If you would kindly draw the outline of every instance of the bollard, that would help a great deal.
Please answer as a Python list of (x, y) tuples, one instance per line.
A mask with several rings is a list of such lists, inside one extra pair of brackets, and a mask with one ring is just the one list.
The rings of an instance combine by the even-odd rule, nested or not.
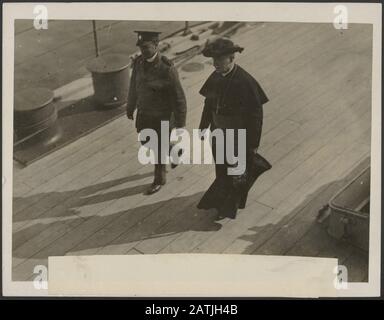
[(92, 77), (94, 92), (94, 97), (97, 104), (104, 108), (114, 108), (126, 105), (127, 101), (130, 77), (129, 66), (131, 61), (129, 56), (118, 54), (109, 54), (100, 56), (90, 61), (87, 65), (87, 69), (92, 73)]
[(14, 111), (14, 131), (16, 138), (15, 140), (16, 144), (26, 141), (30, 144), (41, 143), (47, 145), (55, 142), (61, 137), (61, 131), (57, 121), (57, 111), (55, 106), (52, 102), (54, 97), (53, 91), (45, 88), (28, 88), (16, 93), (15, 92)]

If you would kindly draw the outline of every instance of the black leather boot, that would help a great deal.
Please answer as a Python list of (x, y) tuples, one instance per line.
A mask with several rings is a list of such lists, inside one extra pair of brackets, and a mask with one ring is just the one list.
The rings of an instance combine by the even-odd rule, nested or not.
[(154, 181), (151, 185), (146, 192), (147, 195), (150, 195), (157, 192), (161, 189), (162, 185), (165, 185), (166, 181), (166, 166), (163, 164), (155, 164)]

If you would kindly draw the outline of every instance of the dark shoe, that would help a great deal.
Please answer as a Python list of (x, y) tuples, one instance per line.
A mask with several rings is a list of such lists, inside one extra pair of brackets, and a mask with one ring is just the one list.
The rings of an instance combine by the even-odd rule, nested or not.
[(150, 195), (155, 193), (159, 191), (161, 189), (162, 185), (160, 184), (155, 184), (153, 183), (147, 190), (145, 193), (146, 195)]
[[(172, 162), (172, 159), (171, 161), (171, 169), (175, 169), (178, 165), (178, 163), (176, 163)], [(183, 149), (180, 149), (178, 152), (178, 157), (180, 157), (182, 155), (183, 151)]]

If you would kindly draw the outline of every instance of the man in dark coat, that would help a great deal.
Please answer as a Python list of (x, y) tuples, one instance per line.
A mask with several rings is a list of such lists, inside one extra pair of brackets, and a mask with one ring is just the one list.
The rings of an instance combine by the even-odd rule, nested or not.
[[(156, 160), (154, 176), (154, 180), (147, 192), (148, 195), (157, 192), (166, 182), (166, 166), (161, 155), (161, 121), (172, 121), (170, 128), (181, 128), (185, 126), (186, 118), (186, 101), (184, 92), (179, 79), (177, 71), (172, 62), (158, 51), (159, 37), (160, 32), (144, 31), (136, 31), (138, 35), (137, 45), (140, 47), (141, 53), (133, 62), (127, 106), (127, 117), (132, 120), (134, 112), (137, 108), (136, 123), (136, 128), (138, 133), (144, 129), (152, 129), (157, 133), (158, 141), (158, 153), (155, 154)], [(169, 141), (169, 133), (168, 131), (166, 139)], [(149, 142), (144, 140), (143, 144)], [(169, 153), (169, 150), (163, 151)]]
[(212, 132), (216, 129), (222, 130), (231, 129), (235, 130), (234, 150), (239, 156), (237, 139), (238, 129), (246, 129), (246, 165), (245, 174), (237, 175), (229, 175), (228, 170), (231, 166), (230, 162), (217, 163), (217, 152), (225, 152), (226, 138), (223, 145), (218, 145), (213, 137), (211, 142), (213, 154), (216, 164), (216, 179), (198, 204), (198, 208), (218, 208), (220, 216), (235, 218), (238, 208), (244, 208), (248, 192), (258, 176), (271, 167), (269, 163), (257, 153), (261, 138), (263, 119), (263, 106), (268, 100), (267, 96), (257, 81), (247, 72), (234, 62), (236, 51), (241, 53), (244, 49), (234, 44), (230, 39), (219, 38), (208, 44), (203, 51), (204, 56), (213, 58), (213, 63), (216, 70), (211, 74), (200, 90), (200, 94), (205, 97), (205, 101), (199, 129), (203, 130), (209, 128)]

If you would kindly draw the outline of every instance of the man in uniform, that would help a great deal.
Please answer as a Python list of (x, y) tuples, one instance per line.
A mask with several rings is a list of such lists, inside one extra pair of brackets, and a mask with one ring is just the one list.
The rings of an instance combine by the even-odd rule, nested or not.
[[(263, 105), (269, 100), (259, 84), (251, 75), (234, 62), (236, 51), (241, 53), (244, 49), (234, 44), (231, 40), (224, 38), (219, 38), (205, 46), (203, 52), (204, 56), (213, 58), (213, 63), (216, 70), (212, 73), (202, 87), (200, 93), (205, 99), (199, 130), (204, 130), (208, 128), (212, 131), (216, 129), (223, 130), (225, 140), (223, 145), (219, 145), (212, 139), (212, 149), (216, 164), (216, 179), (198, 204), (198, 208), (206, 209), (211, 208), (217, 208), (220, 215), (234, 218), (238, 208), (244, 208), (248, 190), (255, 181), (257, 175), (270, 168), (270, 164), (257, 153), (261, 138), (263, 119)], [(247, 176), (249, 185), (244, 192), (237, 192), (236, 182), (242, 181), (239, 176), (232, 176), (228, 174), (229, 162), (217, 163), (217, 152), (224, 152), (225, 160), (226, 138), (225, 129), (233, 129), (236, 137), (239, 129), (246, 129), (246, 173), (250, 172), (250, 162), (256, 162), (259, 167), (254, 170), (251, 178)], [(233, 148), (238, 155), (237, 148), (239, 147), (235, 137)]]
[[(158, 191), (166, 182), (166, 164), (162, 162), (161, 151), (161, 121), (172, 121), (170, 128), (181, 128), (185, 126), (186, 118), (186, 102), (185, 95), (180, 82), (177, 71), (170, 60), (161, 54), (158, 49), (160, 32), (144, 31), (135, 31), (138, 35), (137, 46), (139, 46), (141, 53), (133, 62), (132, 72), (127, 105), (127, 117), (134, 121), (134, 112), (137, 108), (136, 121), (136, 128), (138, 133), (144, 129), (153, 129), (157, 133), (158, 139), (158, 154), (156, 155), (156, 161), (154, 173), (154, 180), (146, 194), (152, 194)], [(169, 131), (166, 138), (169, 140)]]

